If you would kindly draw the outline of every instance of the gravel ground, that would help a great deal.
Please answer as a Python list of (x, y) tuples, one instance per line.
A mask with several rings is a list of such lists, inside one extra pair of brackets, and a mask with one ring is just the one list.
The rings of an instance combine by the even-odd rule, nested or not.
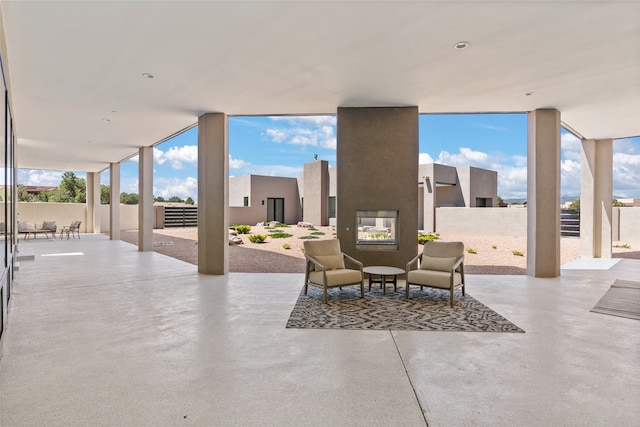
[[(285, 238), (267, 238), (264, 243), (258, 244), (249, 242), (248, 235), (240, 235), (244, 243), (229, 247), (229, 268), (230, 272), (277, 273), (304, 273), (303, 237), (315, 234), (319, 239), (335, 238), (335, 230), (330, 227), (317, 227), (317, 232), (295, 226), (277, 229), (293, 236)], [(439, 237), (444, 241), (461, 241), (465, 243), (465, 272), (472, 274), (494, 274), (517, 275), (526, 273), (526, 253), (527, 249), (526, 238), (518, 237), (471, 235), (444, 234)], [(168, 228), (154, 231), (154, 251), (197, 265), (197, 228)], [(561, 264), (580, 258), (580, 241), (576, 238), (561, 238)], [(640, 243), (614, 242), (613, 257), (640, 259)], [(120, 236), (122, 240), (137, 245), (137, 231), (123, 231)], [(270, 234), (270, 230), (260, 226), (251, 226), (251, 234)], [(285, 249), (283, 244), (288, 244), (291, 248)], [(521, 252), (522, 256), (513, 254)], [(468, 253), (473, 249), (476, 253)]]

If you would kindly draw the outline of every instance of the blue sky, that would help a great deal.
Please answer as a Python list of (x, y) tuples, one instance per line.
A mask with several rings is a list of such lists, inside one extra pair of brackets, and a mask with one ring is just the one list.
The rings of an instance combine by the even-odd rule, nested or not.
[[(474, 166), (498, 171), (498, 194), (505, 199), (526, 197), (527, 114), (459, 114), (455, 115), (421, 115), (419, 121), (420, 163), (436, 162), (453, 166)], [(327, 160), (332, 167), (336, 162), (336, 116), (269, 116), (251, 117), (229, 117), (230, 176), (253, 174), (275, 176), (298, 177), (305, 162), (312, 161), (316, 153), (321, 160)], [(154, 148), (154, 196), (192, 198), (197, 201), (197, 128), (194, 128)], [(640, 198), (640, 137), (614, 141), (614, 196)], [(578, 198), (580, 193), (580, 140), (563, 130), (561, 147), (562, 161), (561, 195)], [(19, 170), (18, 183), (26, 185), (58, 185), (63, 171)], [(121, 165), (121, 192), (137, 193), (138, 169), (137, 156)], [(109, 175), (107, 170), (100, 175), (102, 183), (109, 184)], [(76, 175), (85, 177), (81, 171)]]

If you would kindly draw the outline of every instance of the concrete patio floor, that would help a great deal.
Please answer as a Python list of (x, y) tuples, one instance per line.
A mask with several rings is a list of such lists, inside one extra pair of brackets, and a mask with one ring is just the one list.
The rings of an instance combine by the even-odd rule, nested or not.
[(193, 265), (153, 252), (138, 252), (134, 246), (99, 235), (83, 235), (80, 240), (48, 240), (20, 241), (21, 254), (34, 254), (34, 261), (21, 261), (10, 299), (11, 309), (0, 361), (0, 426), (100, 425), (119, 426), (423, 426), (550, 426), (633, 426), (640, 420), (640, 325), (639, 321), (589, 312), (616, 279), (638, 280), (640, 260), (623, 259), (608, 269), (565, 269), (559, 279), (537, 279), (526, 276), (467, 275), (467, 292), (525, 330), (526, 334), (488, 333), (314, 330), (284, 328), (302, 286), (304, 274), (268, 274), (234, 273), (224, 276), (200, 276)]

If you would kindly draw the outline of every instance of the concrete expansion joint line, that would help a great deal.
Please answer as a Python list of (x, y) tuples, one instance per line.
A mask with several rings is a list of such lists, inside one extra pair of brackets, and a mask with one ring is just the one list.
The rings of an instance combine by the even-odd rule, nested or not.
[(415, 398), (418, 405), (422, 414), (426, 427), (429, 427), (429, 423), (427, 417), (426, 411), (423, 407), (421, 403), (414, 385), (409, 375), (406, 364), (400, 351), (394, 335), (393, 331), (389, 330), (390, 334), (399, 357), (409, 383), (414, 393)]

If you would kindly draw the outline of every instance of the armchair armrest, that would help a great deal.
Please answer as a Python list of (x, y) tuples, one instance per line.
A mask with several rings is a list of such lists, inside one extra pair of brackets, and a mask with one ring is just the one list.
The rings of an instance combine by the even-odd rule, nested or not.
[(452, 267), (452, 272), (455, 272), (462, 263), (464, 259), (464, 255), (458, 258), (458, 259)]
[(363, 268), (363, 263), (344, 253), (342, 253), (344, 259), (356, 265), (361, 272)]
[[(306, 259), (308, 263), (312, 263), (313, 265), (317, 267), (316, 270), (317, 271), (326, 271), (326, 267), (322, 264), (310, 256), (306, 254), (305, 255), (305, 259)], [(309, 271), (308, 266), (309, 268), (309, 264), (307, 264), (307, 271)]]
[(416, 266), (418, 260), (422, 261), (422, 253), (420, 253), (411, 260), (406, 264), (405, 272), (408, 274), (411, 269), (411, 265), (415, 263), (416, 263)]

